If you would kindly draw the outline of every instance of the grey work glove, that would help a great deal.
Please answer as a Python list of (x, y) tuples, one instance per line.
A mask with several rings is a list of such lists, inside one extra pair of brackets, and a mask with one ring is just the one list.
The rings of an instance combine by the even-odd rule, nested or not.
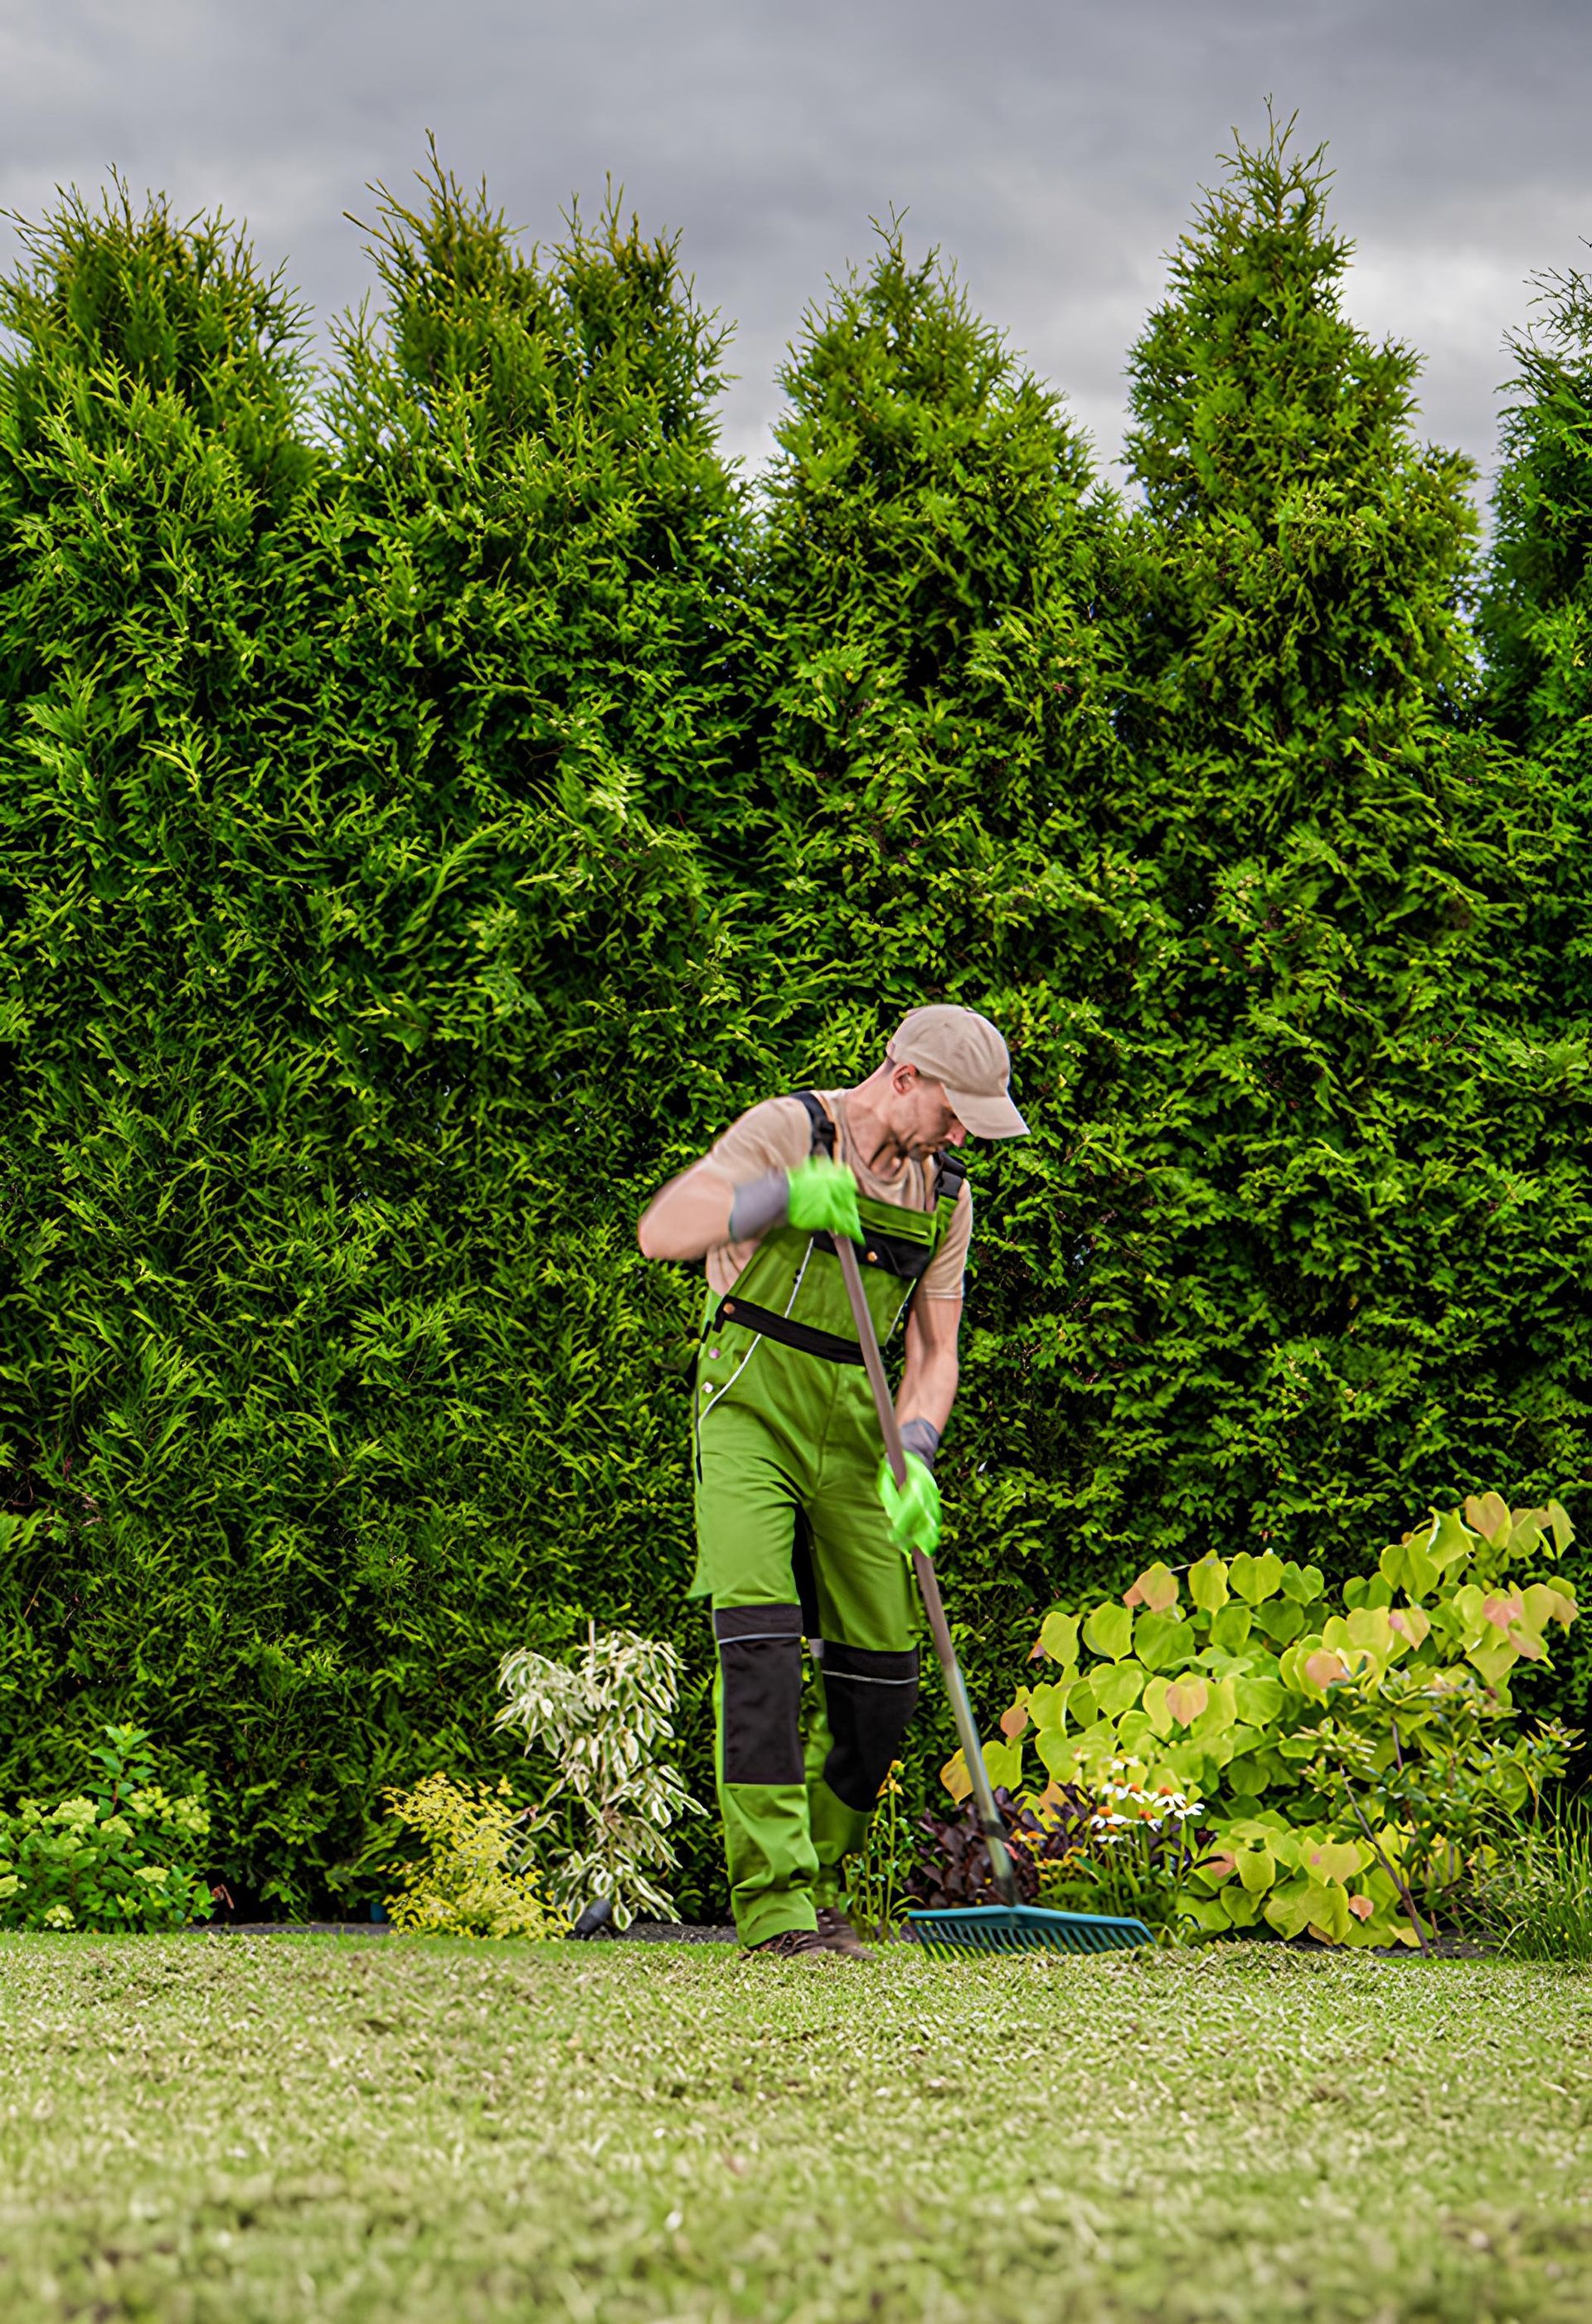
[(856, 1179), (849, 1167), (816, 1156), (789, 1172), (775, 1171), (734, 1190), (729, 1222), (729, 1240), (734, 1243), (750, 1240), (787, 1222), (806, 1233), (825, 1231), (860, 1242), (864, 1236), (858, 1208)]
[(900, 1433), (904, 1448), (910, 1453), (916, 1454), (931, 1473), (943, 1433), (925, 1417), (914, 1416), (902, 1425)]

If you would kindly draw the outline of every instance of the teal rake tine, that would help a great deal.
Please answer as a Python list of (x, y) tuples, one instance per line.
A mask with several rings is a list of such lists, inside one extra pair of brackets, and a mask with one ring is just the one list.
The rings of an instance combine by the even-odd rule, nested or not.
[(909, 1914), (906, 1931), (932, 1958), (947, 1960), (974, 1952), (1017, 1953), (1047, 1950), (1095, 1954), (1152, 1943), (1151, 1931), (1134, 1918), (1070, 1914), (1026, 1905), (989, 1905)]

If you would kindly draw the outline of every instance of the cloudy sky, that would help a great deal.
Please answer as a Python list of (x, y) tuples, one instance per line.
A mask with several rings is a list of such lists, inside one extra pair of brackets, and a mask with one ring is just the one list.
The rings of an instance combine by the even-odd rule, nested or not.
[[(1358, 244), (1348, 303), (1364, 327), (1408, 338), (1424, 355), (1424, 430), (1492, 466), (1505, 335), (1528, 320), (1531, 275), (1585, 260), (1592, 211), (1592, 0), (0, 0), (0, 205), (37, 217), (58, 183), (97, 188), (111, 164), (184, 208), (238, 213), (322, 317), (359, 300), (372, 275), (346, 209), (370, 216), (369, 181), (406, 186), (434, 129), (446, 165), (490, 192), (530, 239), (555, 235), (572, 192), (594, 207), (611, 172), (649, 227), (677, 227), (701, 296), (737, 326), (723, 422), (728, 448), (754, 464), (766, 451), (780, 353), (827, 277), (868, 256), (870, 216), (905, 208), (909, 241), (953, 256), (976, 302), (1060, 391), (1109, 459), (1122, 429), (1124, 356), (1164, 281), (1164, 261), (1230, 135), (1262, 131), (1267, 95), (1336, 165), (1338, 220)], [(0, 263), (14, 259), (12, 231), (0, 220)]]

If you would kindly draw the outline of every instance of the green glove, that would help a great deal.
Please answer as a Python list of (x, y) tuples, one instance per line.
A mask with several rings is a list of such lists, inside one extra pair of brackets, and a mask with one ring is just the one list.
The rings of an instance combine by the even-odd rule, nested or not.
[(788, 1173), (788, 1222), (802, 1232), (826, 1231), (857, 1242), (863, 1240), (863, 1231), (858, 1209), (856, 1179), (849, 1167), (815, 1156)]
[(906, 1554), (915, 1547), (932, 1557), (938, 1545), (941, 1531), (941, 1495), (930, 1468), (916, 1454), (907, 1452), (906, 1483), (897, 1487), (888, 1461), (881, 1462), (878, 1481), (879, 1496), (888, 1520), (894, 1543)]

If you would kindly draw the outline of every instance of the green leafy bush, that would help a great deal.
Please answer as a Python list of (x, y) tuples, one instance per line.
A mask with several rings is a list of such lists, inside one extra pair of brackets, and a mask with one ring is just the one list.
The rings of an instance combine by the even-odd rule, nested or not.
[(419, 1836), (425, 1853), (400, 1868), (400, 1891), (385, 1899), (389, 1920), (399, 1933), (495, 1939), (516, 1937), (544, 1939), (566, 1933), (542, 1895), (538, 1874), (519, 1857), (528, 1811), (514, 1805), (507, 1779), (459, 1784), (439, 1770), (410, 1789), (388, 1793), (390, 1815)]
[[(1192, 1796), (1216, 1833), (1215, 1851), (1187, 1868), (1187, 1916), (1206, 1932), (1256, 1925), (1343, 1942), (1418, 1942), (1517, 1830), (1520, 1814), (1563, 1769), (1573, 1735), (1554, 1720), (1530, 1735), (1512, 1734), (1511, 1677), (1520, 1665), (1546, 1662), (1550, 1626), (1568, 1630), (1578, 1609), (1560, 1570), (1574, 1530), (1560, 1504), (1514, 1513), (1492, 1493), (1431, 1519), (1382, 1551), (1376, 1572), (1345, 1584), (1334, 1607), (1320, 1570), (1266, 1553), (1206, 1554), (1181, 1575), (1157, 1562), (1118, 1600), (1046, 1616), (1034, 1654), (1059, 1665), (1060, 1676), (1021, 1688), (984, 1756), (993, 1780), (1017, 1790), (1030, 1739), (1050, 1781), (1033, 1802), (1039, 1815), (1070, 1802), (1072, 1786), (1107, 1784), (1129, 1762), (1146, 1785)], [(960, 1754), (944, 1773), (953, 1795), (966, 1791)]]
[(169, 1930), (210, 1916), (213, 1892), (202, 1876), (211, 1821), (198, 1796), (168, 1792), (157, 1780), (158, 1764), (149, 1734), (135, 1727), (106, 1727), (104, 1744), (89, 1755), (97, 1771), (86, 1792), (51, 1804), (24, 1797), (14, 1812), (0, 1811), (0, 1926), (40, 1930), (122, 1932)]

